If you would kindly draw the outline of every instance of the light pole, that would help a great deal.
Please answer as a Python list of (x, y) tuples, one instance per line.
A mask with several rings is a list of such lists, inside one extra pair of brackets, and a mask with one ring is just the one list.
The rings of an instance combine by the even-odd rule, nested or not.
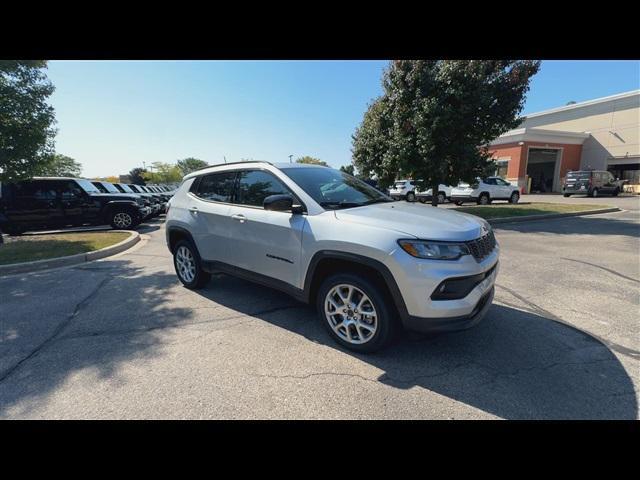
[(294, 155), (289, 155), (290, 163), (292, 163), (292, 156)]

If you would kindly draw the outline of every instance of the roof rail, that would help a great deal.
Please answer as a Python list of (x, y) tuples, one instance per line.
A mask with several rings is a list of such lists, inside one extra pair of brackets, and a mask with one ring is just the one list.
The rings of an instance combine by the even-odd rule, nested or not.
[(229, 162), (216, 164), (212, 164), (196, 169), (189, 173), (197, 172), (197, 171), (213, 167), (215, 167), (227, 165), (231, 165), (247, 163), (265, 163), (270, 165), (274, 165), (271, 162), (263, 160), (243, 160), (245, 161)]

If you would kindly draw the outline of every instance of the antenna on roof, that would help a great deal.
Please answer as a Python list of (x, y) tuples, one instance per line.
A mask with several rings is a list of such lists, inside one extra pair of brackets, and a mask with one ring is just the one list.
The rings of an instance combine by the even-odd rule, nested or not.
[(226, 156), (223, 156), (224, 160), (225, 165), (226, 163)]

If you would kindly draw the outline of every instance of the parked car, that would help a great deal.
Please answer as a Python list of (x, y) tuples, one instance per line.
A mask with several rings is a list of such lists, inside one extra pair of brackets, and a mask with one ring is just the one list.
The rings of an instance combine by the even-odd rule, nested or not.
[(574, 194), (585, 194), (591, 197), (596, 197), (602, 194), (609, 194), (613, 196), (617, 196), (622, 191), (624, 182), (614, 177), (609, 171), (587, 170), (580, 171), (569, 171), (566, 175), (562, 190), (564, 197), (568, 197)]
[(160, 199), (155, 196), (148, 193), (137, 190), (134, 191), (129, 185), (120, 183), (115, 183), (113, 184), (120, 192), (136, 196), (150, 202), (151, 210), (152, 210), (151, 214), (152, 218), (157, 216), (164, 211), (164, 203)]
[(461, 205), (466, 202), (473, 202), (482, 205), (487, 205), (496, 200), (506, 200), (514, 204), (519, 201), (520, 195), (518, 186), (511, 184), (500, 177), (488, 177), (484, 179), (477, 178), (474, 184), (461, 183), (451, 191), (451, 200), (457, 205)]
[(428, 209), (421, 206), (396, 202), (367, 184), (344, 173), (327, 167), (301, 164), (275, 164), (254, 161), (219, 165), (188, 174), (170, 202), (166, 222), (166, 238), (178, 278), (186, 288), (201, 288), (210, 280), (212, 272), (223, 272), (283, 291), (302, 301), (315, 304), (321, 322), (338, 343), (355, 351), (368, 352), (381, 348), (389, 342), (398, 327), (421, 331), (446, 331), (467, 328), (480, 321), (491, 305), (498, 268), (499, 248), (490, 225), (481, 218), (445, 209)]
[(152, 202), (152, 200), (148, 198), (138, 194), (130, 193), (123, 193), (119, 190), (112, 184), (110, 182), (102, 181), (93, 181), (91, 182), (101, 193), (110, 193), (110, 194), (128, 197), (134, 195), (137, 197), (142, 198), (145, 206), (149, 208), (149, 212), (147, 216), (143, 220), (143, 221), (156, 215), (159, 211), (159, 206)]
[(145, 186), (130, 184), (125, 184), (135, 192), (143, 193), (151, 196), (157, 200), (160, 204), (160, 213), (166, 213), (166, 203), (168, 199), (162, 194), (153, 191)]
[(130, 229), (135, 227), (149, 214), (149, 209), (141, 198), (119, 194), (101, 193), (89, 180), (64, 177), (37, 177), (30, 180), (3, 184), (0, 202), (0, 230), (17, 236), (26, 230), (86, 225), (101, 225), (108, 224), (117, 229)]
[(405, 179), (395, 181), (391, 188), (389, 190), (389, 195), (395, 200), (405, 200), (413, 203), (416, 199), (416, 190), (419, 189), (423, 182), (416, 180), (411, 180)]
[[(439, 204), (445, 203), (445, 201), (450, 200), (452, 188), (451, 186), (440, 184), (438, 188), (438, 196), (437, 194)], [(430, 188), (424, 192), (420, 191), (416, 192), (417, 199), (422, 203), (432, 202), (432, 188)]]

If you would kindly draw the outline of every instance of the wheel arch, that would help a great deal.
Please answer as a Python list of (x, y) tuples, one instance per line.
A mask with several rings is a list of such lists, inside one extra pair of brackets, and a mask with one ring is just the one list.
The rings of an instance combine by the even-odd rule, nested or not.
[(372, 281), (381, 288), (383, 292), (388, 298), (402, 320), (408, 317), (407, 308), (398, 286), (390, 270), (381, 261), (353, 253), (328, 250), (323, 250), (315, 253), (310, 262), (306, 272), (303, 293), (304, 299), (307, 303), (314, 302), (321, 284), (327, 276), (337, 273), (358, 273), (366, 275), (367, 279)]
[[(170, 251), (173, 255), (175, 247), (179, 241), (185, 239), (191, 242), (197, 251), (197, 246), (195, 241), (193, 237), (189, 231), (184, 228), (177, 226), (172, 226), (168, 227), (166, 236), (167, 238), (167, 244)], [(198, 253), (199, 256), (199, 250)]]

